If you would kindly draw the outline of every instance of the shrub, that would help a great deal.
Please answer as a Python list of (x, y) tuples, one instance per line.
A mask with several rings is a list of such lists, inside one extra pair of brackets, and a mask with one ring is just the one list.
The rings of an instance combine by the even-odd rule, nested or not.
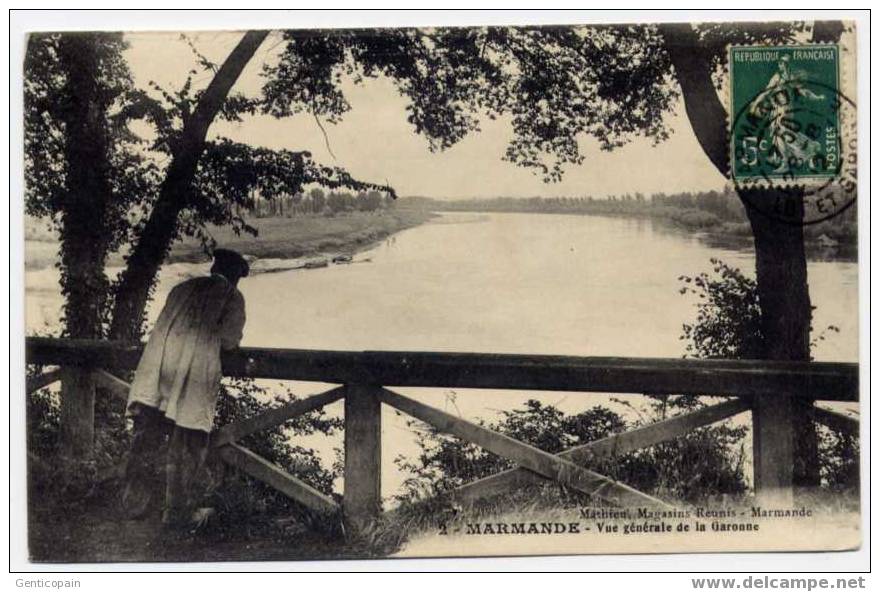
[[(96, 395), (94, 456), (87, 461), (76, 463), (64, 458), (58, 446), (60, 426), (60, 396), (46, 387), (27, 396), (27, 437), (30, 508), (51, 513), (53, 508), (83, 505), (99, 496), (111, 498), (118, 496), (121, 472), (117, 470), (126, 459), (130, 437), (125, 415), (125, 402), (101, 390)], [(238, 528), (246, 521), (250, 530), (280, 516), (298, 518), (301, 524), (311, 524), (311, 516), (294, 502), (273, 489), (223, 465), (214, 457), (208, 464), (203, 478), (210, 497), (209, 502), (217, 506), (217, 525), (221, 531), (228, 526)], [(293, 444), (291, 437), (319, 433), (332, 434), (341, 427), (341, 419), (328, 417), (323, 410), (315, 410), (273, 428), (261, 431), (244, 439), (239, 443), (325, 493), (333, 495), (333, 483), (341, 472), (341, 466), (323, 467), (315, 450)], [(217, 426), (257, 415), (277, 406), (297, 400), (289, 391), (272, 396), (249, 380), (231, 380), (222, 385), (215, 422)]]
[(677, 224), (689, 229), (698, 230), (703, 230), (716, 227), (722, 222), (715, 214), (695, 209), (690, 209), (676, 212), (671, 215), (671, 219)]
[[(671, 499), (695, 502), (714, 496), (744, 494), (748, 488), (744, 473), (745, 455), (743, 439), (748, 430), (743, 426), (734, 426), (729, 421), (693, 430), (684, 435), (612, 460), (596, 467), (599, 472), (629, 484), (640, 490)], [(704, 406), (706, 401), (686, 396), (651, 396), (645, 413), (641, 413), (640, 418), (629, 425), (630, 429), (665, 419), (678, 413), (689, 412)]]
[[(620, 457), (592, 467), (599, 472), (645, 492), (682, 499), (695, 499), (719, 493), (741, 493), (747, 488), (743, 476), (743, 454), (731, 455), (730, 450), (744, 434), (744, 428), (714, 426), (700, 429), (669, 442)], [(558, 409), (535, 400), (528, 400), (522, 408), (502, 412), (495, 422), (479, 421), (481, 425), (554, 454), (655, 420), (664, 404), (657, 401), (649, 406), (649, 415), (642, 420), (628, 423), (621, 415), (606, 407), (596, 406), (577, 414), (567, 415)], [(514, 467), (513, 463), (490, 453), (477, 446), (439, 432), (431, 427), (422, 428), (420, 423), (412, 420), (410, 426), (419, 426), (417, 440), (421, 452), (416, 459), (396, 458), (396, 465), (409, 474), (399, 500), (410, 504), (433, 495), (443, 495), (462, 484)], [(569, 491), (561, 498), (575, 503), (584, 501), (585, 495)], [(552, 503), (559, 503), (558, 496)]]
[(685, 229), (697, 231), (713, 229), (721, 225), (722, 221), (716, 214), (701, 209), (672, 206), (659, 206), (654, 209), (654, 213)]
[(731, 267), (719, 260), (712, 259), (713, 277), (705, 272), (693, 277), (680, 276), (682, 294), (692, 294), (698, 297), (696, 321), (692, 324), (684, 324), (680, 339), (686, 342), (685, 349), (688, 356), (706, 359), (756, 359), (762, 356), (764, 338), (760, 326), (760, 309), (755, 281), (747, 277), (739, 270)]
[[(292, 438), (320, 433), (330, 436), (342, 427), (342, 419), (329, 417), (324, 409), (318, 409), (292, 419), (278, 426), (255, 433), (241, 440), (240, 444), (327, 495), (334, 495), (333, 483), (342, 473), (338, 462), (329, 468), (323, 466), (316, 450), (293, 444)], [(311, 518), (306, 510), (276, 490), (237, 471), (222, 466), (218, 461), (210, 467), (221, 476), (211, 479), (215, 484), (214, 498), (218, 506), (218, 516), (233, 525), (238, 521), (265, 518), (294, 516), (307, 521)], [(229, 380), (223, 385), (215, 425), (220, 426), (260, 414), (272, 408), (293, 402), (299, 399), (289, 391), (275, 395), (270, 400), (266, 390), (255, 385), (252, 380)]]
[[(398, 456), (395, 462), (399, 468), (410, 475), (404, 482), (404, 491), (398, 498), (406, 502), (432, 495), (442, 494), (462, 484), (514, 467), (512, 462), (492, 454), (477, 446), (440, 432), (415, 420), (409, 420), (407, 424), (417, 432), (417, 444), (421, 451), (416, 460)], [(501, 412), (499, 420), (492, 422), (478, 421), (485, 427), (553, 453), (623, 430), (626, 425), (622, 418), (611, 410), (597, 406), (579, 414), (567, 416), (555, 407), (530, 399), (522, 408)]]
[[(717, 259), (711, 259), (714, 275), (702, 273), (694, 277), (682, 276), (682, 294), (690, 293), (698, 297), (696, 323), (683, 325), (682, 339), (687, 341), (686, 350), (688, 355), (699, 358), (758, 359), (762, 357), (764, 338), (760, 328), (760, 305), (755, 281), (736, 269)], [(859, 447), (858, 438), (819, 427), (819, 472), (822, 486), (832, 490), (851, 490), (858, 487), (859, 461), (858, 453)], [(839, 333), (839, 327), (830, 325), (812, 339), (811, 347), (826, 339), (829, 333)]]
[[(50, 456), (56, 454), (57, 440), (60, 427), (60, 396), (48, 388), (42, 388), (28, 395), (26, 399), (26, 427), (27, 449), (29, 454), (41, 457)], [(34, 376), (41, 372), (42, 368), (35, 368), (28, 376)]]
[[(113, 476), (115, 467), (122, 461), (129, 439), (123, 416), (124, 404), (109, 393), (99, 389), (95, 399), (95, 433), (92, 457), (84, 460), (74, 460), (66, 456), (60, 446), (61, 406), (60, 391), (59, 387), (46, 387), (26, 396), (26, 428), (28, 467), (28, 493), (32, 508), (43, 510), (61, 505), (67, 509), (81, 506), (100, 493), (107, 493), (100, 487)], [(41, 366), (28, 367), (29, 377), (42, 372)]]

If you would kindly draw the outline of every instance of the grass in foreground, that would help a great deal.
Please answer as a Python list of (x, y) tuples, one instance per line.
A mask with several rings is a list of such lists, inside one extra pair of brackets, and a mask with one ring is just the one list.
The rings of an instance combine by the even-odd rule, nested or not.
[[(156, 515), (146, 520), (126, 520), (116, 514), (112, 489), (87, 498), (72, 511), (51, 511), (48, 506), (32, 505), (30, 517), (30, 553), (32, 560), (40, 562), (158, 562), (265, 561), (374, 558), (388, 557), (402, 551), (412, 542), (423, 543), (446, 533), (464, 532), (467, 524), (519, 521), (552, 522), (585, 521), (581, 511), (585, 508), (597, 509), (606, 505), (550, 482), (517, 490), (463, 507), (442, 496), (402, 504), (356, 533), (346, 532), (338, 516), (310, 520), (304, 516), (284, 518), (255, 515), (245, 520), (218, 520), (200, 532), (190, 533), (163, 530)], [(814, 509), (830, 523), (839, 517), (858, 513), (859, 504), (856, 492), (834, 493), (823, 491), (798, 493), (795, 505)], [(676, 503), (680, 509), (702, 506), (717, 509), (727, 507), (747, 508), (755, 502), (750, 495), (740, 496), (713, 496), (697, 504)]]

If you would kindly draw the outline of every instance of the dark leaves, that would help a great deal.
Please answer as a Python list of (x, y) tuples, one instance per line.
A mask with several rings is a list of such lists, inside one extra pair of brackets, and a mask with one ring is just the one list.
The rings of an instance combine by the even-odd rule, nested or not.
[(578, 141), (581, 135), (595, 137), (602, 149), (610, 150), (641, 134), (660, 142), (669, 135), (662, 119), (677, 94), (668, 81), (670, 64), (655, 30), (647, 26), (619, 27), (513, 27), (305, 31), (285, 31), (287, 44), (277, 65), (265, 67), (264, 111), (279, 117), (307, 111), (336, 121), (350, 108), (339, 86), (343, 78), (388, 77), (409, 101), (406, 116), (416, 132), (427, 137), (431, 149), (447, 149), (471, 132), (478, 131), (480, 120), (504, 117), (510, 121), (514, 135), (502, 158), (535, 169), (548, 181), (560, 180), (565, 166), (583, 163)]
[(306, 185), (358, 191), (378, 191), (394, 196), (394, 191), (390, 187), (359, 181), (340, 168), (321, 165), (312, 161), (310, 153), (262, 148), (239, 143), (223, 138), (208, 143), (200, 161), (187, 206), (180, 218), (181, 234), (199, 238), (207, 249), (213, 248), (213, 240), (206, 228), (207, 224), (231, 226), (236, 233), (245, 232), (256, 236), (258, 230), (246, 223), (243, 213), (254, 209), (258, 196), (276, 199), (300, 195)]
[(699, 298), (695, 323), (683, 325), (683, 339), (688, 341), (686, 348), (689, 355), (700, 358), (716, 359), (758, 359), (763, 356), (764, 340), (760, 323), (760, 309), (755, 280), (747, 277), (739, 270), (731, 267), (718, 259), (711, 259), (715, 275), (703, 273), (693, 277), (682, 276), (681, 292), (694, 294)]

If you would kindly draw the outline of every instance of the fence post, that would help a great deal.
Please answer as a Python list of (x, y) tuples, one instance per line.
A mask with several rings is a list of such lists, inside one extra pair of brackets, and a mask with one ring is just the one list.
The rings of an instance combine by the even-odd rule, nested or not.
[(780, 506), (792, 505), (793, 501), (794, 439), (793, 413), (794, 409), (792, 396), (784, 394), (769, 396), (756, 396), (752, 410), (753, 428), (753, 456), (755, 493), (759, 503)]
[(78, 368), (70, 368), (65, 370), (62, 380), (61, 395), (60, 439), (62, 455), (75, 460), (88, 459), (93, 453), (94, 431), (95, 383), (91, 370)]
[(344, 479), (343, 512), (347, 528), (357, 531), (381, 514), (381, 404), (374, 388), (361, 385), (348, 385), (346, 393), (344, 407), (344, 444), (345, 448), (344, 463)]

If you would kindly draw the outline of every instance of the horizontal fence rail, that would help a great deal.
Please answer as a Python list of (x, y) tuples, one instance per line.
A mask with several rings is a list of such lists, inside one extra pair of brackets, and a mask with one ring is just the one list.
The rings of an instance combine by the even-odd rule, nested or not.
[[(859, 435), (858, 419), (813, 404), (817, 401), (858, 401), (858, 368), (857, 364), (750, 360), (702, 360), (424, 352), (357, 352), (256, 348), (243, 348), (222, 354), (223, 373), (227, 376), (329, 383), (338, 385), (324, 392), (295, 400), (216, 429), (212, 435), (212, 451), (228, 464), (321, 515), (341, 515), (353, 532), (366, 528), (381, 514), (382, 404), (393, 407), (437, 429), (477, 445), (511, 462), (515, 467), (461, 486), (450, 494), (460, 502), (470, 503), (548, 479), (616, 505), (667, 508), (670, 504), (593, 470), (626, 454), (678, 438), (702, 427), (748, 411), (752, 421), (753, 475), (756, 494), (787, 506), (792, 502), (794, 419), (795, 409), (807, 410), (814, 421), (844, 434)], [(728, 397), (721, 401), (552, 454), (389, 389), (406, 386), (568, 391), (578, 393), (684, 394)], [(125, 399), (131, 386), (120, 377), (137, 367), (143, 348), (141, 344), (31, 337), (26, 340), (27, 363), (51, 368), (27, 378), (28, 393), (61, 381), (62, 449), (76, 457), (87, 456), (92, 445), (96, 387)], [(344, 490), (341, 503), (240, 444), (244, 438), (340, 400), (344, 400)]]
[[(242, 348), (223, 354), (223, 371), (225, 376), (406, 387), (478, 388), (651, 394), (680, 394), (730, 396), (777, 395), (783, 393), (799, 398), (832, 401), (858, 401), (858, 365), (847, 363), (805, 362), (777, 362), (761, 360), (704, 360), (649, 358), (622, 358), (470, 353), (367, 351), (358, 352), (261, 348)], [(34, 364), (97, 367), (120, 370), (133, 370), (139, 361), (143, 345), (113, 342), (29, 337), (26, 343), (27, 363)]]

